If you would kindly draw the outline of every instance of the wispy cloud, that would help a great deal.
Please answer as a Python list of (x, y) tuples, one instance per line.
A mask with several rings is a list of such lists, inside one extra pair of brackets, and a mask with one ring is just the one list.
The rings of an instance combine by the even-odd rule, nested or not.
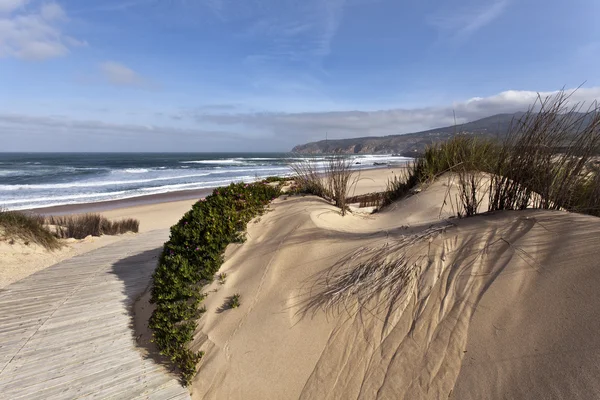
[(239, 22), (245, 27), (243, 35), (249, 40), (260, 41), (261, 45), (259, 52), (247, 54), (247, 59), (255, 65), (280, 62), (294, 62), (309, 63), (317, 61), (330, 54), (332, 42), (341, 24), (347, 0), (307, 0), (299, 2), (293, 2), (270, 0), (250, 0), (243, 2), (238, 2), (222, 0), (203, 0), (205, 5), (224, 22)]
[(154, 85), (149, 81), (133, 70), (123, 64), (113, 61), (107, 61), (100, 64), (99, 67), (101, 73), (104, 80), (110, 84), (117, 86), (125, 86), (143, 88), (150, 88)]
[(460, 8), (456, 11), (446, 9), (435, 14), (430, 17), (428, 22), (434, 27), (439, 30), (441, 36), (455, 40), (464, 40), (473, 34), (491, 23), (503, 14), (509, 4), (509, 0), (487, 0), (486, 4), (471, 5), (467, 7)]
[(133, 8), (151, 5), (156, 3), (161, 0), (131, 0), (127, 1), (106, 1), (99, 5), (94, 5), (73, 11), (73, 14), (80, 14), (100, 12), (115, 12), (127, 10)]
[(64, 34), (61, 28), (69, 21), (66, 12), (59, 4), (54, 2), (44, 3), (32, 12), (23, 8), (29, 2), (24, 0), (0, 0), (0, 10), (5, 12), (0, 14), (0, 57), (12, 57), (29, 60), (41, 60), (67, 55), (73, 47), (87, 46), (87, 43)]

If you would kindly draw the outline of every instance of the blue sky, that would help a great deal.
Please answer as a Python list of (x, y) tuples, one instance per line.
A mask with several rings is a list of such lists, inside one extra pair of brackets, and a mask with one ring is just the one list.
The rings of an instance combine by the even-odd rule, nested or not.
[(535, 99), (536, 92), (549, 93), (563, 87), (574, 88), (585, 82), (574, 98), (589, 102), (600, 98), (600, 25), (595, 20), (600, 13), (598, 0), (419, 0), (398, 1), (386, 0), (87, 0), (0, 0), (0, 151), (287, 151), (296, 144), (324, 138), (326, 131), (330, 138), (399, 134), (452, 124), (455, 111), (459, 122), (524, 109)]

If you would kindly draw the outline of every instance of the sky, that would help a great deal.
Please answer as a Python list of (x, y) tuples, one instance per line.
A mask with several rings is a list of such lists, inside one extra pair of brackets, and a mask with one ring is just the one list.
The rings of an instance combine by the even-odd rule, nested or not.
[(85, 0), (0, 0), (0, 151), (289, 151), (294, 145), (324, 139), (401, 134), (439, 127), (465, 122), (500, 113), (526, 110), (540, 92), (545, 97), (557, 90), (579, 88), (571, 98), (589, 104), (600, 98), (600, 23), (600, 0)]

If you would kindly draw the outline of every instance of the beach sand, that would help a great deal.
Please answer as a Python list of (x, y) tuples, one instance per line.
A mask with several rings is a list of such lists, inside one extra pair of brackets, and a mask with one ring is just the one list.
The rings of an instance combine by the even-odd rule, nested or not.
[[(600, 263), (596, 255), (600, 249), (600, 218), (550, 211), (501, 212), (462, 220), (446, 218), (453, 212), (440, 208), (449, 186), (443, 178), (413, 197), (374, 215), (340, 215), (336, 208), (315, 196), (280, 198), (271, 206), (271, 211), (248, 225), (248, 242), (229, 246), (221, 272), (228, 274), (224, 285), (215, 282), (203, 290), (209, 295), (204, 302), (207, 311), (199, 321), (192, 349), (206, 351), (191, 389), (193, 399), (520, 399), (600, 398), (600, 297), (596, 295), (600, 282)], [(241, 307), (227, 310), (228, 298), (239, 293)], [(359, 263), (379, 254), (369, 269)]]
[[(351, 213), (343, 217), (334, 206), (315, 196), (283, 196), (273, 202), (267, 213), (249, 223), (246, 243), (229, 245), (221, 272), (228, 274), (224, 285), (216, 281), (204, 289), (206, 312), (199, 321), (192, 349), (206, 351), (190, 390), (194, 399), (479, 399), (521, 398), (542, 399), (600, 398), (600, 296), (596, 295), (600, 282), (600, 218), (566, 213), (534, 210), (488, 214), (466, 219), (449, 218), (455, 213), (443, 200), (456, 192), (451, 180), (440, 179), (419, 193), (376, 214)], [(108, 218), (139, 217), (142, 231), (167, 228), (176, 222), (196, 200), (186, 200), (103, 210)], [(363, 171), (354, 195), (383, 190), (394, 169)], [(136, 332), (140, 342), (150, 342), (147, 320), (152, 310), (147, 292), (136, 304)], [(228, 309), (226, 305), (233, 294), (240, 294), (240, 308)], [(24, 264), (44, 258), (38, 254), (22, 258)]]

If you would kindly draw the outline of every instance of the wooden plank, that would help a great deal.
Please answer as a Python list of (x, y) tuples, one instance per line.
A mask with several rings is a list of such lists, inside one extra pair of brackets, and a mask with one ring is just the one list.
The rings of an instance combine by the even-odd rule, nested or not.
[(164, 230), (142, 234), (60, 263), (11, 285), (0, 293), (0, 396), (15, 399), (35, 398), (56, 399), (87, 398), (123, 398), (190, 399), (189, 393), (166, 368), (140, 353), (131, 327), (132, 319), (130, 308), (135, 300), (147, 287), (163, 243), (168, 237), (168, 231)]

